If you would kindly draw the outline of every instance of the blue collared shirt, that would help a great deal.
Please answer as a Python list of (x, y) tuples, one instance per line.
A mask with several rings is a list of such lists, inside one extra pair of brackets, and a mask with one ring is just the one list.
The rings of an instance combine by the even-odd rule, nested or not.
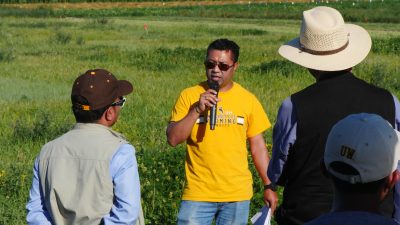
[[(133, 146), (129, 144), (123, 144), (114, 153), (110, 162), (110, 175), (112, 179), (114, 187), (114, 202), (109, 214), (105, 215), (103, 218), (105, 225), (120, 224), (135, 224), (139, 214), (140, 202), (140, 186), (137, 163), (135, 155), (135, 150)], [(29, 200), (26, 206), (27, 212), (27, 220), (29, 225), (51, 225), (53, 224), (50, 216), (44, 205), (44, 197), (40, 190), (39, 172), (38, 159), (36, 159), (34, 164), (33, 173), (33, 180), (29, 195)]]
[[(268, 170), (267, 174), (272, 183), (276, 184), (278, 180), (282, 173), (283, 169), (288, 157), (290, 147), (296, 142), (297, 121), (295, 108), (292, 102), (290, 96), (284, 100), (284, 101), (280, 107), (278, 113), (277, 120), (274, 126), (273, 131), (273, 143), (272, 156), (270, 161)], [(395, 211), (394, 218), (399, 224), (400, 220), (400, 182), (398, 182), (395, 187), (394, 198)], [(393, 95), (395, 106), (395, 129), (400, 131), (400, 105), (399, 101), (396, 96)], [(400, 170), (400, 162), (398, 165), (398, 170)]]

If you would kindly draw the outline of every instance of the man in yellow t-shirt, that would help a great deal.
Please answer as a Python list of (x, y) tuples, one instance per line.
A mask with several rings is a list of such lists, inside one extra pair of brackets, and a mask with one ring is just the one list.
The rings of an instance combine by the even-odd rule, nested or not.
[[(264, 201), (274, 210), (277, 203), (277, 196), (272, 185), (266, 174), (268, 166), (269, 159), (262, 133), (271, 126), (269, 121), (260, 103), (254, 95), (232, 80), (234, 73), (238, 67), (239, 47), (235, 42), (225, 39), (217, 39), (209, 45), (205, 62), (207, 81), (183, 90), (179, 97), (173, 110), (167, 132), (168, 143), (173, 146), (186, 141), (187, 147), (187, 153), (185, 165), (186, 181), (178, 217), (178, 225), (211, 225), (214, 218), (217, 225), (229, 224), (234, 225), (247, 225), (250, 200), (253, 194), (252, 189), (252, 177), (248, 167), (246, 142), (248, 139), (255, 166), (264, 184)], [(215, 129), (209, 129), (210, 110), (214, 105), (216, 110), (216, 122)], [(211, 83), (218, 84), (216, 88), (210, 88)]]

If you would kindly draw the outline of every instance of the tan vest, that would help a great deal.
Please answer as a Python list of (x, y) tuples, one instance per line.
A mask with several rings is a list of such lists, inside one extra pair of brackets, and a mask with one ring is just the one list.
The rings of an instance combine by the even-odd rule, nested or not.
[(128, 143), (122, 135), (102, 125), (91, 123), (87, 124), (78, 123), (70, 131), (58, 138), (46, 144), (42, 149), (39, 156), (39, 172), (42, 191), (45, 197), (45, 205), (56, 225), (77, 225), (81, 224), (88, 225), (97, 225), (101, 222), (102, 217), (110, 212), (113, 202), (113, 184), (110, 175), (109, 168), (111, 157), (121, 144)]

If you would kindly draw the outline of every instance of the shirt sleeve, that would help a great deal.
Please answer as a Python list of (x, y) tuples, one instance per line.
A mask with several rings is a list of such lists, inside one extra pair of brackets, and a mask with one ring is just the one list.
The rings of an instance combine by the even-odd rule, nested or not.
[[(395, 184), (394, 193), (394, 214), (393, 216), (395, 221), (400, 224), (400, 182), (398, 182)], [(394, 102), (395, 106), (395, 129), (399, 131), (400, 131), (400, 105), (399, 101), (396, 96), (393, 95)], [(400, 162), (398, 162), (398, 165), (397, 170), (399, 170), (400, 172)]]
[(270, 161), (268, 170), (267, 174), (272, 183), (276, 184), (281, 175), (288, 156), (290, 147), (295, 143), (296, 137), (297, 122), (295, 114), (295, 110), (292, 102), (289, 96), (282, 104), (279, 109), (276, 123), (273, 129), (273, 139), (272, 156)]
[(261, 133), (272, 126), (261, 104), (255, 96), (253, 96), (253, 105), (251, 114), (249, 117), (249, 126), (246, 132), (247, 132), (247, 137), (253, 137)]
[(176, 102), (172, 112), (170, 120), (171, 122), (175, 122), (179, 121), (185, 117), (188, 113), (191, 106), (191, 104), (187, 96), (187, 91), (185, 90), (183, 91), (182, 91), (179, 97)]
[(393, 95), (394, 102), (395, 106), (395, 129), (399, 131), (400, 131), (400, 103), (397, 97)]
[(28, 225), (50, 225), (52, 224), (50, 215), (49, 214), (45, 207), (43, 195), (40, 187), (39, 174), (38, 158), (36, 158), (33, 169), (33, 178), (32, 183), (29, 194), (29, 199), (26, 206), (27, 214), (27, 221)]
[(121, 224), (128, 224), (135, 225), (138, 218), (140, 205), (140, 186), (137, 162), (135, 155), (135, 150), (133, 146), (129, 144), (123, 144), (114, 154), (110, 163), (110, 172), (114, 186), (114, 200), (112, 208), (109, 214), (103, 217), (104, 225)]

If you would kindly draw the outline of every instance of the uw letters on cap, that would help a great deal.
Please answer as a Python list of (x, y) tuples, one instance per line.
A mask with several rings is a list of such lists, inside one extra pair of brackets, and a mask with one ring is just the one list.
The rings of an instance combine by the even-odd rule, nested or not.
[(354, 155), (355, 151), (355, 150), (349, 147), (342, 145), (340, 153), (341, 156), (344, 156), (349, 159), (352, 159)]

